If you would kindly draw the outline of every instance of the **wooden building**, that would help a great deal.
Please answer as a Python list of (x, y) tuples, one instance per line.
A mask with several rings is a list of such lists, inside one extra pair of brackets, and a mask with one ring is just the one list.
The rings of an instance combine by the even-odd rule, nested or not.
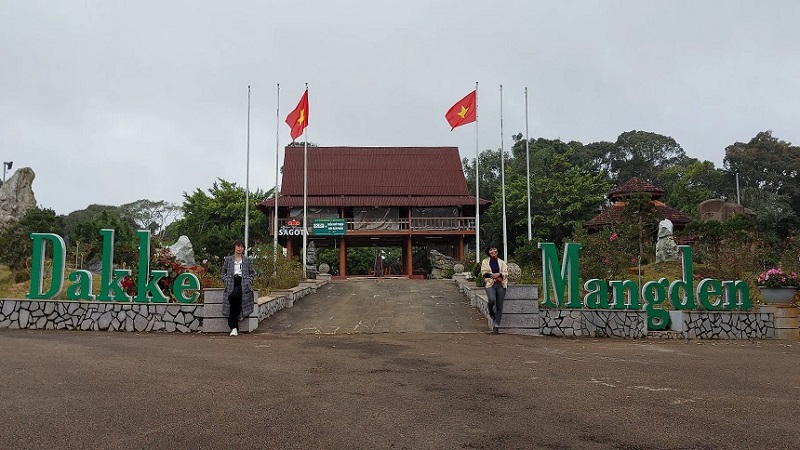
[[(339, 277), (347, 276), (347, 249), (351, 247), (399, 247), (402, 251), (402, 275), (421, 274), (428, 257), (428, 251), (433, 249), (459, 260), (463, 258), (466, 244), (474, 242), (476, 199), (468, 191), (457, 147), (308, 147), (307, 162), (307, 225), (303, 225), (304, 146), (286, 146), (282, 180), (278, 202), (278, 229), (274, 230), (274, 198), (257, 205), (269, 217), (270, 233), (277, 236), (280, 244), (286, 248), (288, 256), (301, 258), (303, 229), (308, 233), (308, 242), (313, 242), (316, 248), (339, 248)], [(480, 200), (481, 213), (491, 202)]]

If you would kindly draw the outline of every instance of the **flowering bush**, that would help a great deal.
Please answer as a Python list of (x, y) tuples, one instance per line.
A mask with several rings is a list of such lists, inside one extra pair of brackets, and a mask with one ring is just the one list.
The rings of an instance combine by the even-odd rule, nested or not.
[(757, 278), (757, 285), (769, 288), (790, 287), (796, 287), (800, 286), (800, 276), (795, 272), (784, 272), (781, 267), (771, 268), (761, 273)]

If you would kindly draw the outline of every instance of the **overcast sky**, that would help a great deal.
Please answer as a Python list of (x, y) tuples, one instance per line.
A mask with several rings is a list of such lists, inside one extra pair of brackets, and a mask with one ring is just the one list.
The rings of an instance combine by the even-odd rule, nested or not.
[(276, 131), (281, 151), (291, 139), (283, 120), (301, 97), (306, 81), (310, 90), (309, 140), (324, 146), (458, 146), (463, 157), (475, 157), (475, 125), (450, 130), (443, 113), (478, 83), (479, 149), (497, 149), (501, 146), (499, 85), (503, 85), (504, 149), (510, 149), (513, 134), (525, 131), (524, 87), (528, 87), (530, 136), (589, 142), (614, 141), (623, 131), (645, 130), (673, 137), (690, 156), (722, 166), (725, 147), (770, 128), (778, 139), (800, 143), (798, 112), (800, 101), (800, 1), (708, 1), (534, 1), (530, 0), (276, 1), (64, 1), (5, 0), (0, 3), (0, 158), (35, 170), (34, 193), (40, 205), (64, 214), (95, 204), (119, 205), (143, 198), (182, 203), (182, 193), (208, 188), (219, 178), (246, 185), (247, 86), (251, 84), (250, 190), (269, 190), (275, 183)]

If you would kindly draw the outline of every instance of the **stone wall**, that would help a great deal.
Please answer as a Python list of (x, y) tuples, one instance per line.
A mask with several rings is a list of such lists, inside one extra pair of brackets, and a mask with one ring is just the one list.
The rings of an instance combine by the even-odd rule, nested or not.
[[(577, 337), (597, 337), (671, 339), (788, 339), (799, 340), (797, 307), (786, 307), (765, 306), (749, 311), (670, 311), (671, 329), (666, 331), (647, 331), (647, 313), (643, 310), (544, 309), (539, 309), (537, 302), (536, 321), (539, 327), (536, 334), (552, 336)], [(474, 280), (458, 275), (453, 278), (463, 293), (470, 299), (471, 305), (488, 318), (488, 310), (485, 289), (477, 286)], [(538, 288), (535, 295), (538, 303)]]
[[(0, 328), (61, 330), (146, 332), (151, 331), (176, 332), (228, 332), (227, 319), (221, 317), (221, 289), (206, 289), (203, 295), (209, 304), (150, 304), (127, 302), (91, 302), (85, 301), (0, 299)], [(259, 322), (285, 308), (314, 291), (326, 282), (316, 281), (314, 285), (308, 284), (279, 293), (272, 297), (260, 297), (253, 314), (240, 323), (243, 332), (256, 330)]]
[(687, 338), (712, 339), (771, 339), (776, 337), (774, 313), (756, 310), (752, 312), (742, 311), (682, 311), (678, 314), (674, 314), (671, 318), (680, 317), (680, 324), (675, 327), (683, 330)]
[(617, 310), (566, 309), (540, 309), (541, 321), (541, 331), (543, 335), (572, 337), (608, 337), (640, 339), (646, 337), (647, 318), (646, 311)]
[(147, 331), (186, 332), (196, 332), (201, 330), (203, 317), (203, 304), (156, 304), (54, 300), (28, 300), (0, 299), (0, 328), (29, 329), (56, 329), (94, 331), (128, 331), (143, 332)]

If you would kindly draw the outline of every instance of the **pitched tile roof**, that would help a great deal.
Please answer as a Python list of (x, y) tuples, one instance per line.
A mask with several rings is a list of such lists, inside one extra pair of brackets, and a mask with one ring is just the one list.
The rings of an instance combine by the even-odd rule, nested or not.
[[(475, 199), (468, 191), (457, 147), (308, 147), (308, 187), (309, 205), (320, 206), (442, 206), (475, 205)], [(300, 146), (286, 146), (279, 205), (294, 206), (302, 205), (303, 187), (303, 159), (304, 148)], [(489, 205), (489, 201), (481, 200), (481, 205)]]

